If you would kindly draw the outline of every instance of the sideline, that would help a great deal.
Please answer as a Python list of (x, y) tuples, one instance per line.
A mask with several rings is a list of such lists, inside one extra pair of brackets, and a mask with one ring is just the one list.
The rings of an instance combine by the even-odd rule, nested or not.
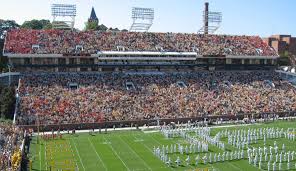
[[(144, 126), (140, 127), (134, 127), (116, 128), (107, 128), (107, 132), (118, 131), (131, 131), (140, 130), (144, 132), (145, 133), (154, 133), (159, 132), (160, 128), (160, 126)], [(263, 125), (267, 122), (259, 122), (248, 124), (237, 123), (229, 124), (225, 122), (224, 123), (217, 125), (210, 125), (209, 128), (224, 128), (237, 127), (241, 127), (253, 125)], [(91, 131), (89, 130), (75, 130), (75, 133), (88, 133)], [(60, 131), (60, 134), (68, 134), (68, 131)], [(94, 129), (94, 133), (97, 133), (101, 130), (99, 129)], [(44, 132), (44, 134), (48, 135), (53, 133), (50, 131), (48, 132)], [(274, 121), (280, 121), (284, 120), (284, 118), (280, 118), (276, 120)], [(35, 132), (34, 131), (33, 136), (37, 136), (39, 132)], [(292, 121), (295, 121), (296, 117), (291, 117), (289, 118), (294, 120)], [(102, 127), (101, 132), (104, 133), (105, 131), (104, 127), (103, 129)], [(179, 124), (182, 126), (186, 126), (188, 124)], [(57, 133), (59, 131), (54, 131), (54, 133)], [(69, 134), (71, 134), (71, 131), (69, 131)], [(42, 133), (43, 135), (43, 132)]]

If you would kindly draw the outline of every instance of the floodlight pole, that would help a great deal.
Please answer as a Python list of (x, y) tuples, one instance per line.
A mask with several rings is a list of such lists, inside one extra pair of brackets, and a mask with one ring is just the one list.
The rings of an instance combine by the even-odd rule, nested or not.
[(219, 29), (222, 21), (222, 13), (220, 12), (213, 12), (209, 11), (209, 4), (210, 3), (206, 2), (203, 14), (203, 26), (198, 31), (198, 33), (205, 34), (205, 35), (210, 33), (211, 34), (212, 34)]
[(205, 4), (204, 20), (204, 34), (208, 34), (208, 29), (209, 23), (208, 19), (209, 11), (209, 4), (207, 1)]

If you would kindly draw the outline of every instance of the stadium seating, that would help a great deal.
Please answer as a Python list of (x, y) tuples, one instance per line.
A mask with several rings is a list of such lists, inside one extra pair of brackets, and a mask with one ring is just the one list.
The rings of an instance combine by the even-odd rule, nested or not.
[[(136, 120), (162, 118), (181, 118), (202, 116), (209, 115), (233, 115), (247, 113), (277, 112), (296, 111), (296, 91), (288, 82), (282, 81), (277, 73), (267, 71), (233, 72), (209, 72), (151, 75), (100, 74), (82, 73), (49, 74), (35, 75), (26, 75), (22, 80), (20, 91), (21, 95), (21, 105), (18, 120), (19, 124), (35, 124), (38, 115), (41, 124), (91, 123), (95, 122), (108, 121)], [(74, 84), (78, 86), (72, 87), (68, 86)]]
[(224, 55), (247, 56), (275, 56), (277, 55), (274, 49), (265, 44), (261, 38), (257, 36), (239, 36), (217, 35), (190, 34), (174, 33), (155, 33), (123, 32), (107, 32), (85, 31), (78, 32), (76, 31), (49, 30), (32, 30), (16, 29), (8, 32), (4, 49), (4, 53), (21, 54), (77, 54), (95, 54), (99, 51), (116, 51), (120, 50), (129, 51), (152, 51), (175, 52), (196, 52), (200, 55)]
[(17, 170), (20, 165), (21, 158), (20, 153), (20, 148), (22, 141), (24, 137), (24, 132), (20, 129), (12, 125), (5, 123), (1, 123), (0, 121), (0, 170)]

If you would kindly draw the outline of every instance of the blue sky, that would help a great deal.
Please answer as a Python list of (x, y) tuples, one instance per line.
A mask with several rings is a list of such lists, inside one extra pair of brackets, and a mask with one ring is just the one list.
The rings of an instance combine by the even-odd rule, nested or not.
[[(155, 9), (155, 18), (154, 23), (150, 30), (154, 32), (186, 32), (190, 33), (195, 32), (202, 26), (202, 14), (205, 0), (29, 0), (25, 1), (19, 0), (1, 0), (0, 5), (0, 19), (11, 19), (16, 20), (20, 24), (27, 20), (35, 19), (47, 19), (52, 20), (50, 13), (50, 4), (55, 3), (69, 3), (77, 5), (77, 14), (75, 28), (84, 29), (84, 23), (90, 15), (91, 6), (94, 6), (100, 22), (110, 27), (117, 27), (121, 29), (128, 29), (132, 23), (131, 16), (131, 11), (132, 7), (147, 7)], [(274, 34), (291, 34), (296, 37), (296, 0), (208, 0), (210, 3), (210, 11), (218, 11), (223, 13), (223, 21), (221, 27), (217, 33), (220, 34), (257, 35), (264, 37)]]

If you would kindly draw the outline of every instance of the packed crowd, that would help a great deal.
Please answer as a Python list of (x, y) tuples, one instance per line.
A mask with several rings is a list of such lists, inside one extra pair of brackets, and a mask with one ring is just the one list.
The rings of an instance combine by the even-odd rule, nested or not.
[[(38, 118), (41, 124), (89, 123), (105, 121), (139, 120), (144, 119), (169, 118), (183, 118), (210, 115), (235, 115), (241, 113), (254, 113), (273, 112), (296, 111), (296, 90), (288, 82), (282, 81), (276, 73), (251, 71), (249, 72), (209, 72), (149, 75), (103, 74), (88, 74), (76, 73), (60, 74), (28, 75), (22, 79), (20, 91), (21, 97), (21, 103), (18, 120), (19, 124), (35, 124)], [(75, 83), (79, 84), (79, 89), (74, 89), (68, 88), (71, 83)], [(126, 86), (128, 82), (130, 86)]]
[(15, 170), (19, 167), (20, 163), (20, 160), (19, 155), (21, 143), (24, 137), (24, 132), (18, 128), (10, 124), (0, 122), (0, 170), (6, 170), (4, 171)]
[[(108, 32), (86, 31), (77, 32), (75, 31), (49, 30), (30, 30), (18, 29), (9, 31), (6, 39), (5, 50), (6, 53), (24, 54), (31, 54), (35, 53), (44, 54), (79, 54), (83, 53), (88, 54), (95, 54), (99, 51), (117, 51), (119, 47), (124, 47), (124, 51), (152, 51), (185, 52), (190, 52), (194, 51), (201, 55), (237, 55), (241, 56), (250, 55), (275, 56), (276, 52), (272, 48), (265, 44), (261, 38), (257, 36), (239, 36), (217, 35), (192, 34), (174, 33), (156, 33), (124, 32)], [(40, 48), (32, 48), (32, 45), (38, 45)]]

